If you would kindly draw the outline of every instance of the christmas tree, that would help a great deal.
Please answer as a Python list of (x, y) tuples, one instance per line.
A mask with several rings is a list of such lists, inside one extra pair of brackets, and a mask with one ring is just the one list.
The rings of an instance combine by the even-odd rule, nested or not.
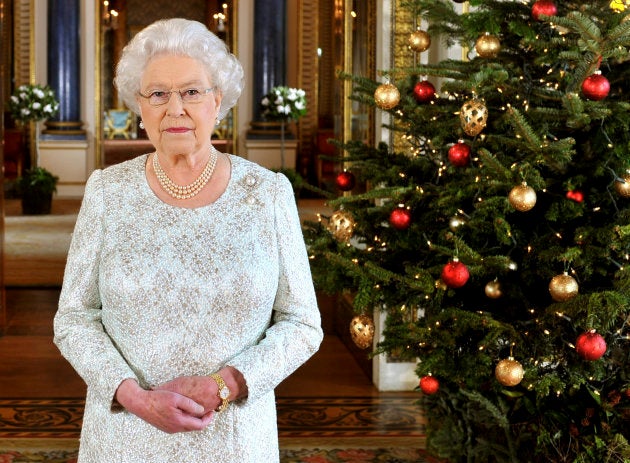
[(630, 461), (630, 128), (630, 1), (470, 1), (464, 9), (449, 0), (402, 1), (415, 22), (407, 45), (417, 57), (433, 46), (459, 46), (466, 51), (461, 58), (380, 71), (377, 77), (341, 76), (353, 82), (353, 99), (390, 114), (391, 142), (370, 145), (360, 141), (338, 142), (343, 154), (338, 160), (345, 170), (336, 177), (337, 190), (326, 201), (335, 213), (305, 227), (316, 285), (329, 292), (350, 294), (356, 315), (351, 325), (357, 344), (369, 345), (374, 312), (386, 311), (384, 338), (374, 351), (417, 362), (419, 412), (427, 415), (428, 450), (453, 462), (581, 462)]

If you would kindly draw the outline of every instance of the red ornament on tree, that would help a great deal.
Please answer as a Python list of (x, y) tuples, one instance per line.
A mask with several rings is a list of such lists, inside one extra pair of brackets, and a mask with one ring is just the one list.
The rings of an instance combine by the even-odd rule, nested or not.
[(389, 221), (391, 225), (395, 228), (399, 230), (404, 230), (408, 228), (411, 224), (411, 212), (406, 208), (402, 206), (398, 206), (397, 208), (393, 210), (390, 214)]
[(471, 150), (470, 146), (466, 144), (463, 140), (459, 140), (458, 142), (450, 147), (448, 151), (448, 158), (451, 164), (457, 167), (464, 167), (468, 165), (470, 158)]
[(439, 389), (439, 383), (438, 379), (430, 375), (428, 375), (421, 378), (419, 382), (419, 386), (423, 393), (429, 395), (436, 393)]
[(465, 285), (470, 275), (467, 267), (456, 258), (447, 263), (442, 270), (441, 277), (442, 281), (450, 288), (459, 288)]
[(433, 100), (435, 96), (435, 87), (428, 81), (424, 80), (416, 83), (414, 87), (414, 95), (416, 100), (421, 103), (425, 103), (429, 102)]
[(539, 20), (539, 15), (553, 16), (557, 14), (557, 8), (554, 2), (550, 0), (537, 0), (532, 7), (532, 15), (535, 20)]
[(583, 359), (591, 361), (596, 360), (602, 357), (606, 351), (607, 347), (606, 343), (603, 337), (594, 330), (591, 330), (579, 335), (576, 341), (576, 351)]
[(610, 90), (610, 84), (606, 77), (604, 77), (599, 71), (586, 78), (582, 84), (582, 92), (585, 97), (590, 100), (597, 101), (604, 99), (608, 94)]
[(343, 191), (349, 191), (353, 189), (356, 183), (355, 177), (353, 173), (347, 171), (343, 171), (337, 175), (336, 180), (336, 184), (339, 189)]
[(578, 190), (571, 190), (566, 193), (567, 198), (579, 203), (583, 202), (584, 198), (584, 196), (582, 192)]

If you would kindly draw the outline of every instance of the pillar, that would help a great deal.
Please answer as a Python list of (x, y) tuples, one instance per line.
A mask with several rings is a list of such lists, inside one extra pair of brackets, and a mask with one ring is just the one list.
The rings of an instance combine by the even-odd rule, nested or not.
[(48, 84), (54, 91), (60, 103), (59, 112), (45, 123), (46, 127), (43, 133), (54, 138), (72, 139), (85, 138), (85, 132), (82, 128), (83, 124), (80, 119), (80, 97), (81, 93), (80, 70), (80, 0), (48, 0), (48, 17), (47, 21), (48, 29), (48, 52), (47, 56), (48, 78)]
[(254, 27), (254, 88), (253, 92), (254, 104), (254, 120), (260, 120), (259, 104), (261, 99), (272, 87), (285, 84), (286, 74), (286, 49), (285, 45), (286, 37), (286, 9), (285, 0), (255, 0)]

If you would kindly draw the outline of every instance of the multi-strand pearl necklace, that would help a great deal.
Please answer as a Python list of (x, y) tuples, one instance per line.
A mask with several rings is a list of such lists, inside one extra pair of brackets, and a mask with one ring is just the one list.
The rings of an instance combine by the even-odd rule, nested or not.
[(212, 146), (209, 160), (198, 178), (188, 185), (179, 185), (172, 181), (165, 172), (160, 165), (157, 152), (153, 155), (153, 166), (156, 176), (161, 187), (170, 196), (179, 200), (189, 199), (197, 195), (204, 187), (208, 182), (212, 176), (215, 168), (218, 156), (217, 152)]

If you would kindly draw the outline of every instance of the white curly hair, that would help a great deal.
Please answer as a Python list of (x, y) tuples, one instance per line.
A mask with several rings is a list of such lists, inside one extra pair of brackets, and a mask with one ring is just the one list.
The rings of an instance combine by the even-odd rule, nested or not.
[(136, 98), (140, 91), (141, 78), (148, 63), (154, 56), (168, 54), (190, 57), (201, 62), (206, 69), (211, 80), (222, 96), (222, 101), (218, 118), (223, 119), (230, 109), (236, 104), (244, 85), (244, 73), (241, 63), (229, 50), (224, 42), (199, 22), (180, 18), (174, 18), (157, 21), (140, 31), (125, 47), (116, 68), (114, 83), (124, 103), (135, 113), (139, 115), (139, 106)]

